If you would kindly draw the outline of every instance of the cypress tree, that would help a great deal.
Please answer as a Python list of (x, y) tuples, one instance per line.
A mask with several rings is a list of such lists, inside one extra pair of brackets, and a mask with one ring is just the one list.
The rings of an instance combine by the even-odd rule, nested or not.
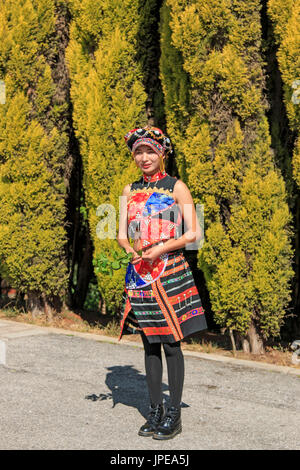
[(285, 105), (290, 126), (295, 135), (295, 143), (292, 161), (293, 171), (293, 175), (300, 188), (300, 108), (300, 80), (299, 76), (300, 62), (300, 36), (299, 32), (300, 10), (300, 6), (299, 2), (292, 0), (285, 2), (281, 0), (269, 0), (267, 5), (268, 7), (268, 13), (274, 26), (274, 33), (275, 41), (278, 46), (277, 54), (276, 54), (283, 83), (283, 100)]
[(118, 219), (119, 197), (125, 184), (135, 179), (139, 174), (124, 143), (124, 135), (130, 128), (147, 124), (146, 104), (147, 96), (144, 89), (141, 62), (137, 60), (137, 37), (139, 29), (139, 0), (114, 1), (106, 0), (95, 3), (90, 0), (72, 0), (71, 4), (72, 20), (70, 30), (70, 41), (67, 52), (67, 58), (71, 79), (71, 97), (73, 105), (73, 116), (75, 132), (79, 142), (83, 165), (83, 184), (89, 231), (94, 247), (93, 258), (101, 297), (109, 311), (114, 311), (120, 307), (124, 281), (124, 269), (116, 270), (110, 278), (96, 271), (97, 261), (101, 253), (110, 254), (114, 250), (120, 253), (120, 249), (115, 239), (117, 227), (112, 225), (108, 238), (98, 238), (97, 227), (106, 213), (100, 210), (102, 204), (110, 204), (112, 218)]
[[(180, 119), (170, 122), (170, 116), (174, 116), (174, 106), (166, 100), (167, 125), (171, 136), (180, 150), (179, 165), (181, 176), (190, 187), (195, 203), (204, 202), (205, 220), (205, 242), (198, 254), (198, 264), (204, 273), (216, 322), (221, 326), (237, 332), (242, 339), (245, 350), (251, 348), (252, 353), (263, 352), (266, 339), (279, 334), (290, 297), (290, 281), (293, 275), (291, 264), (292, 250), (290, 241), (291, 233), (291, 218), (286, 199), (286, 190), (282, 176), (274, 161), (270, 146), (271, 142), (266, 114), (268, 104), (263, 93), (265, 78), (261, 50), (260, 2), (256, 0), (236, 1), (198, 1), (166, 0), (165, 4), (170, 12), (169, 26), (171, 30), (171, 41), (165, 41), (162, 35), (161, 50), (175, 48), (182, 58), (182, 67), (178, 70), (182, 76), (182, 68), (189, 78), (189, 106), (184, 105), (182, 109), (188, 116), (180, 128)], [(161, 68), (164, 93), (168, 95), (171, 81), (167, 66), (163, 64)], [(180, 130), (174, 130), (174, 121)], [(167, 31), (168, 25), (161, 25)]]
[(164, 96), (166, 120), (166, 127), (168, 132), (172, 137), (172, 141), (176, 150), (176, 166), (181, 179), (186, 180), (184, 155), (180, 145), (183, 141), (184, 130), (189, 121), (190, 105), (190, 89), (189, 76), (183, 67), (183, 58), (180, 50), (174, 47), (171, 40), (172, 31), (170, 25), (171, 16), (170, 15), (170, 8), (165, 1), (161, 6), (160, 17), (161, 18), (160, 25), (161, 53), (160, 62), (160, 75)]
[[(289, 321), (287, 326), (294, 339), (296, 331), (300, 331), (300, 292), (299, 288), (300, 272), (300, 194), (298, 190), (300, 183), (300, 80), (299, 72), (300, 66), (300, 35), (299, 31), (300, 9), (300, 3), (293, 0), (286, 2), (279, 0), (268, 0), (266, 7), (268, 20), (271, 24), (273, 53), (278, 77), (273, 88), (280, 82), (280, 89), (275, 90), (280, 100), (280, 107), (275, 101), (273, 121), (274, 123), (275, 145), (279, 132), (282, 139), (276, 147), (276, 153), (288, 170), (286, 179), (289, 185), (289, 198), (294, 217), (295, 235), (294, 239), (295, 253), (295, 278), (293, 284), (293, 303), (292, 307), (294, 315)], [(280, 129), (278, 122), (283, 114), (285, 119)]]
[(68, 168), (70, 164), (69, 145), (68, 103), (66, 99), (66, 91), (65, 75), (61, 60), (60, 30), (59, 23), (62, 19), (63, 4), (52, 0), (22, 0), (17, 3), (7, 0), (1, 0), (0, 59), (0, 78), (5, 81), (6, 91), (6, 103), (0, 106), (0, 243), (1, 275), (7, 279), (10, 284), (28, 296), (28, 305), (34, 314), (45, 311), (50, 317), (54, 311), (59, 311), (65, 297), (68, 279), (67, 263), (65, 253), (66, 239), (65, 220), (66, 212), (65, 201), (68, 178)]

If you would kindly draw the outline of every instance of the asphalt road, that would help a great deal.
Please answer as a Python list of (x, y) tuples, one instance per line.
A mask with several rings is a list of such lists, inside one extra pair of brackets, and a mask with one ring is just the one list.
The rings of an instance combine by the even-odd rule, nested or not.
[[(185, 381), (182, 406), (183, 432), (171, 440), (162, 442), (136, 435), (139, 428), (144, 422), (148, 407), (148, 395), (144, 370), (144, 359), (143, 350), (135, 345), (117, 344), (86, 339), (77, 336), (48, 333), (43, 329), (28, 329), (28, 334), (10, 335), (6, 343), (6, 363), (0, 366), (0, 449), (87, 449), (112, 450), (139, 449), (143, 450), (240, 449), (300, 449), (299, 425), (300, 421), (300, 376), (236, 365), (185, 356)], [(168, 393), (166, 361), (164, 357), (163, 391), (167, 401)]]

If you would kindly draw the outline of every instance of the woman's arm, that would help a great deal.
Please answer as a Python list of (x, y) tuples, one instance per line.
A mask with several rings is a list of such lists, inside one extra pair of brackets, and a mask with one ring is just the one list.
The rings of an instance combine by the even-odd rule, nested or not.
[(202, 235), (201, 228), (199, 224), (193, 200), (190, 192), (184, 181), (178, 180), (174, 187), (173, 195), (181, 211), (187, 230), (182, 236), (177, 239), (172, 238), (164, 242), (164, 244), (150, 248), (141, 257), (146, 260), (152, 261), (162, 254), (179, 249), (190, 243), (200, 239)]
[(125, 249), (126, 253), (133, 253), (133, 258), (131, 262), (134, 264), (139, 263), (142, 259), (131, 246), (129, 242), (127, 232), (128, 228), (127, 209), (127, 198), (130, 194), (130, 185), (128, 184), (123, 188), (122, 198), (120, 206), (119, 230), (117, 237), (118, 244)]

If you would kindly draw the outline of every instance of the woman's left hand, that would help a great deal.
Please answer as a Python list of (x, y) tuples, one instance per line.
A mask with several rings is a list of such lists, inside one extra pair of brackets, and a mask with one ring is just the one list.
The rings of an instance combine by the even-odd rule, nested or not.
[(142, 255), (142, 259), (145, 261), (150, 262), (154, 262), (162, 253), (163, 255), (163, 247), (161, 246), (155, 246), (153, 247), (148, 248), (144, 251), (143, 249)]

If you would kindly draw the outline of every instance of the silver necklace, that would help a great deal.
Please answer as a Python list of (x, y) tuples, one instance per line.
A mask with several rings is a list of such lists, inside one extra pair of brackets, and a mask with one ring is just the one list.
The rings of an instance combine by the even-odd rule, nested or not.
[[(156, 187), (157, 184), (160, 179), (163, 179), (158, 177), (157, 177), (154, 185), (153, 188)], [(151, 176), (149, 180), (147, 183), (148, 183), (146, 187), (147, 190), (150, 186), (151, 180)], [(143, 174), (143, 182), (145, 186), (145, 178)], [(165, 177), (165, 172), (164, 175)]]

